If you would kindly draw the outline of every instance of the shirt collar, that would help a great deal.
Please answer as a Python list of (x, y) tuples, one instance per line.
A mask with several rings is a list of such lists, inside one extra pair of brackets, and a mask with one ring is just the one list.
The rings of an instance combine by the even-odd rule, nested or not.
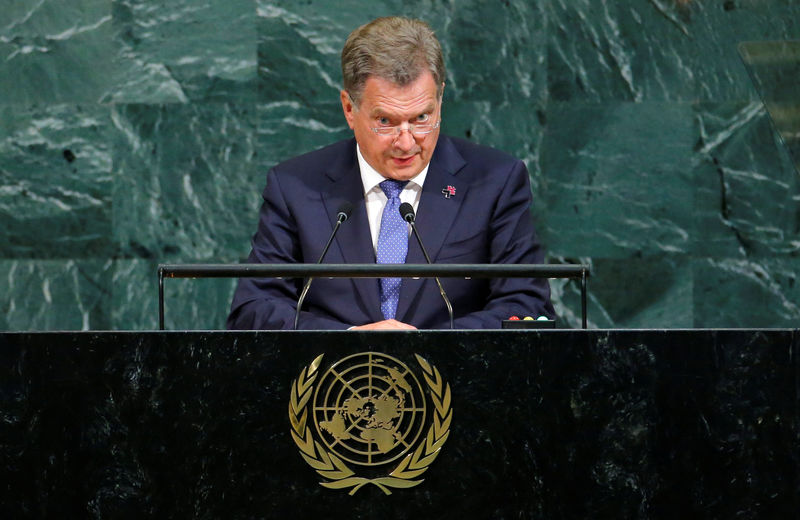
[[(383, 181), (387, 179), (368, 164), (364, 158), (357, 143), (357, 157), (365, 195), (377, 187)], [(408, 181), (417, 185), (421, 189), (424, 183), (430, 164), (429, 162), (418, 175)]]

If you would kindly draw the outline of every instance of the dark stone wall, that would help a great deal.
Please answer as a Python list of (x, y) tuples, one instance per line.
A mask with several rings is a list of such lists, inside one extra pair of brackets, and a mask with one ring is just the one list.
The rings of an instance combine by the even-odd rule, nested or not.
[[(349, 135), (338, 102), (340, 49), (348, 32), (380, 14), (409, 14), (429, 21), (442, 41), (449, 66), (443, 111), (445, 132), (503, 149), (527, 161), (533, 183), (535, 216), (550, 261), (591, 263), (589, 318), (592, 327), (793, 327), (800, 316), (800, 287), (796, 282), (800, 236), (798, 172), (773, 127), (735, 48), (740, 41), (800, 39), (800, 3), (786, 0), (652, 0), (370, 1), (177, 0), (168, 2), (137, 0), (45, 0), (5, 4), (0, 19), (0, 330), (151, 329), (157, 326), (155, 268), (159, 262), (236, 262), (247, 254), (267, 168), (279, 161)], [(168, 282), (169, 328), (221, 328), (233, 288), (231, 280)], [(574, 282), (553, 282), (555, 305), (563, 326), (579, 326), (579, 291)]]

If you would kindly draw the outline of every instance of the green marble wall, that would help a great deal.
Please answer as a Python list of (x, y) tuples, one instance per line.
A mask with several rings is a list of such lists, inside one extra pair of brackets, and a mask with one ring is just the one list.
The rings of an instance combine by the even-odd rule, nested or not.
[[(389, 1), (145, 0), (5, 0), (0, 18), (0, 328), (13, 330), (58, 329), (155, 329), (158, 262), (236, 262), (248, 253), (267, 167), (279, 161), (348, 135), (338, 102), (340, 48), (349, 30), (377, 16), (400, 13), (428, 19), (442, 40), (449, 68), (444, 107), (444, 132), (501, 148), (524, 159), (532, 173), (537, 223), (551, 262), (583, 261), (591, 264), (589, 319), (593, 327), (796, 327), (799, 317), (800, 188), (792, 160), (783, 146), (735, 49), (740, 41), (800, 39), (800, 2), (785, 0), (510, 0), (505, 2), (424, 0)], [(231, 280), (167, 280), (167, 325), (171, 328), (218, 328), (223, 324), (233, 287)], [(579, 325), (578, 287), (553, 281), (555, 303), (563, 324)]]

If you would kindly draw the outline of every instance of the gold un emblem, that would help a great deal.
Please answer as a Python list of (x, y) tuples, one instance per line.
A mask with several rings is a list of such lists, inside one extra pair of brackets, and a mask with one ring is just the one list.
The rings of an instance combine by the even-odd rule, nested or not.
[[(423, 388), (414, 372), (396, 358), (376, 352), (366, 352), (348, 356), (335, 363), (319, 378), (322, 354), (304, 368), (292, 384), (289, 411), (292, 436), (304, 460), (325, 479), (320, 485), (333, 489), (349, 489), (350, 496), (367, 484), (373, 484), (389, 496), (392, 488), (411, 488), (424, 481), (419, 478), (436, 458), (448, 437), (452, 416), (450, 387), (442, 379), (437, 369), (420, 356), (416, 355), (425, 384)], [(429, 408), (427, 394), (433, 406)]]

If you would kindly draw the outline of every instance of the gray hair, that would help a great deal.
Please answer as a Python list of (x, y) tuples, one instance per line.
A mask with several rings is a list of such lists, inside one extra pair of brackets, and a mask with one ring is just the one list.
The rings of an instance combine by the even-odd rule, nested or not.
[(367, 79), (373, 76), (389, 81), (399, 86), (405, 86), (417, 80), (426, 69), (430, 71), (437, 86), (437, 95), (441, 95), (446, 72), (441, 46), (430, 26), (423, 21), (401, 17), (382, 17), (360, 27), (353, 31), (346, 40), (341, 56), (344, 87), (354, 104), (358, 106)]

